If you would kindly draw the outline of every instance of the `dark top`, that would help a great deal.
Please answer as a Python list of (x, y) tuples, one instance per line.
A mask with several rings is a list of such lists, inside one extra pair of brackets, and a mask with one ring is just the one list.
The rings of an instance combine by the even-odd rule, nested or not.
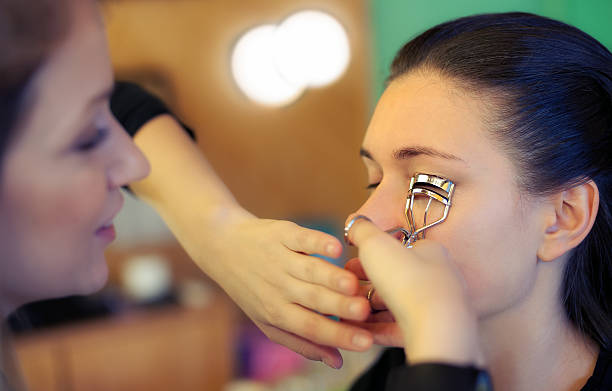
[[(144, 124), (158, 115), (169, 114), (175, 117), (161, 100), (134, 83), (116, 81), (110, 103), (111, 111), (119, 122), (126, 130), (129, 134), (133, 137)], [(182, 123), (181, 124), (184, 130), (188, 133), (191, 138), (195, 140), (195, 136), (194, 132)]]
[[(363, 374), (351, 387), (350, 391), (460, 391), (475, 391), (486, 390), (486, 373), (473, 367), (462, 367), (443, 364), (420, 364), (410, 366), (406, 365), (404, 350), (400, 348), (391, 348), (385, 350), (379, 358), (368, 371)], [(612, 391), (612, 352), (603, 350), (599, 354), (594, 372), (581, 391)]]
[(581, 391), (607, 391), (612, 390), (612, 351), (601, 350), (593, 373)]

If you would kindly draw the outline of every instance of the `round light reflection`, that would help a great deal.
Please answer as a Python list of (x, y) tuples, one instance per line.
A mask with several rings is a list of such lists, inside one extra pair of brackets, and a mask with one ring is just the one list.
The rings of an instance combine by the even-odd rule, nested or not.
[(318, 11), (307, 10), (291, 15), (279, 25), (261, 25), (250, 30), (241, 37), (235, 47), (232, 56), (232, 72), (239, 87), (249, 98), (260, 104), (278, 106), (287, 104), (296, 99), (306, 88), (325, 86), (335, 81), (345, 72), (350, 60), (350, 50), (349, 41), (345, 30), (337, 20), (328, 14)]
[(250, 30), (240, 38), (234, 49), (232, 57), (232, 72), (239, 87), (250, 99), (265, 105), (281, 105), (289, 103), (298, 97), (303, 91), (302, 87), (288, 83), (277, 70), (274, 60), (274, 48), (276, 25), (263, 25)]
[(349, 64), (350, 52), (348, 37), (342, 25), (334, 18), (328, 14), (318, 11), (301, 11), (292, 15), (280, 24), (276, 32), (275, 53), (275, 61), (282, 76), (292, 84), (313, 87), (319, 87), (327, 85), (338, 79), (344, 72)]

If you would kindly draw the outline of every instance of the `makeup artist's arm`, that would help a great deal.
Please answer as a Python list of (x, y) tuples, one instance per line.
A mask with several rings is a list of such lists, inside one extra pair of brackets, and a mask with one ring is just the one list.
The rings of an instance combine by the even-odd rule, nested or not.
[[(343, 361), (336, 347), (352, 350), (366, 350), (371, 343), (371, 336), (358, 328), (330, 320), (316, 312), (357, 320), (364, 320), (369, 313), (369, 305), (363, 297), (357, 296), (358, 282), (354, 274), (307, 254), (317, 253), (333, 257), (339, 256), (342, 249), (337, 239), (329, 235), (300, 227), (290, 222), (260, 219), (242, 208), (217, 176), (195, 143), (175, 118), (167, 114), (160, 114), (142, 125), (135, 134), (134, 139), (151, 163), (151, 174), (147, 178), (129, 186), (136, 195), (154, 207), (195, 262), (206, 274), (213, 278), (271, 340), (284, 345), (308, 358), (323, 361), (332, 367), (339, 367)], [(360, 345), (352, 343), (356, 335), (361, 335), (365, 344)]]

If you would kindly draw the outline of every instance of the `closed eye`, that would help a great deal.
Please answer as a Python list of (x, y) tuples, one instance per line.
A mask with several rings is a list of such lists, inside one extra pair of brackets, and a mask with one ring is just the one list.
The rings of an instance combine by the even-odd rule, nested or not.
[(379, 182), (375, 183), (373, 183), (366, 186), (366, 189), (371, 190), (369, 189), (374, 189), (381, 183)]
[(107, 138), (109, 131), (107, 128), (102, 127), (97, 129), (96, 128), (96, 133), (89, 139), (78, 145), (77, 149), (82, 152), (87, 152), (94, 149), (98, 146)]

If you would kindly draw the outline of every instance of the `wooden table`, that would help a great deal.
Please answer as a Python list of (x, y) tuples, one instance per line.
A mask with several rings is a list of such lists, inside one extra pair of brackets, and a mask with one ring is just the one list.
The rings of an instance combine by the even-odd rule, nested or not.
[(235, 308), (224, 295), (218, 294), (205, 309), (189, 309), (178, 306), (136, 311), (122, 315), (58, 328), (17, 337), (14, 344), (30, 391), (48, 391), (145, 390), (149, 391), (192, 390), (221, 391), (232, 376), (234, 363), (235, 319)]

